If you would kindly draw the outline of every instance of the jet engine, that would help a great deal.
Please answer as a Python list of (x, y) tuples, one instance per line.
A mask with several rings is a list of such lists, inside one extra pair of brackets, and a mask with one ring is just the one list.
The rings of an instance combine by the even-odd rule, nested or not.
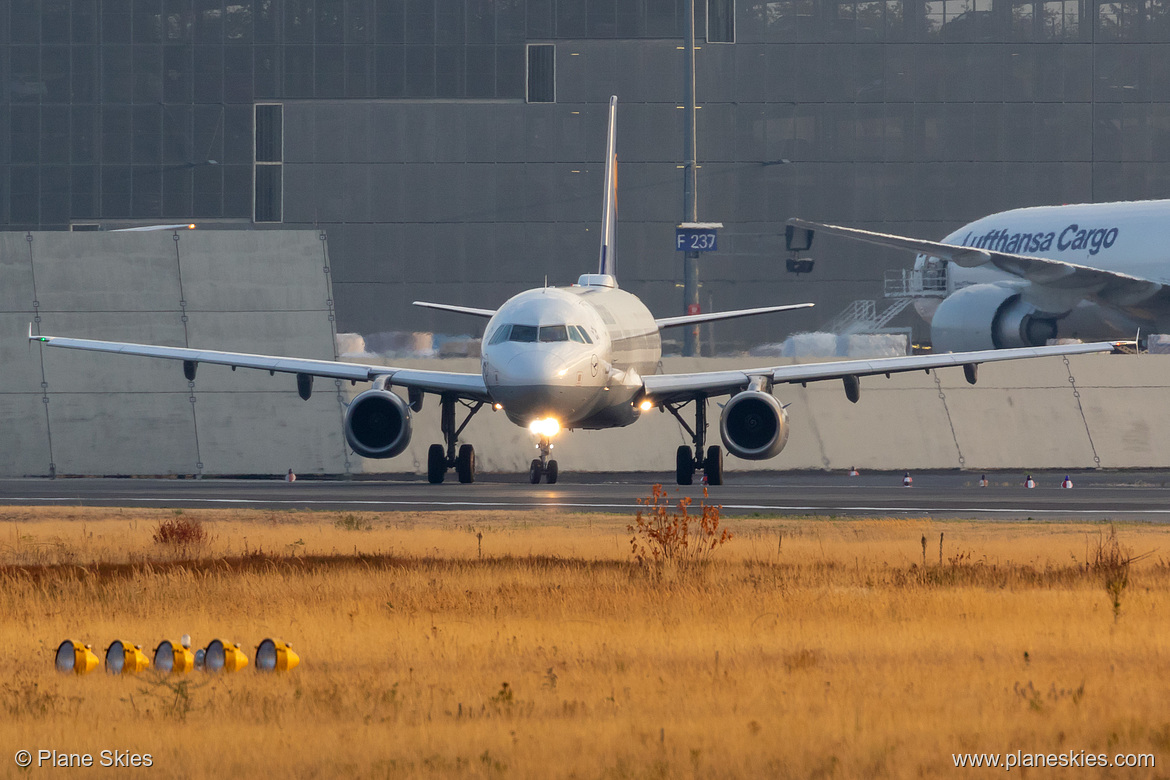
[(1017, 285), (990, 284), (976, 284), (961, 289), (946, 298), (938, 305), (931, 322), (931, 336), (934, 350), (940, 352), (955, 352), (1045, 345), (1048, 339), (1057, 337), (1057, 321), (1068, 312), (1044, 312), (1022, 300), (1020, 289)]
[(723, 442), (729, 453), (743, 459), (762, 460), (776, 456), (785, 446), (789, 435), (787, 412), (776, 398), (769, 393), (758, 390), (746, 390), (733, 396), (723, 408), (720, 423), (720, 431)]
[(358, 395), (350, 404), (345, 414), (344, 431), (347, 442), (358, 455), (370, 458), (389, 458), (400, 454), (409, 444), (411, 437), (411, 413), (408, 404), (396, 394), (384, 389), (370, 389)]

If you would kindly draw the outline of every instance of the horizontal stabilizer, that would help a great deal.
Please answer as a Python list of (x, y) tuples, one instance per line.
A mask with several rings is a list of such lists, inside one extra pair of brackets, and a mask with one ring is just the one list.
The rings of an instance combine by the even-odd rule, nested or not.
[(655, 320), (658, 327), (663, 328), (696, 324), (737, 318), (762, 314), (813, 307), (814, 303), (793, 304), (700, 314), (661, 318)]
[(456, 305), (418, 301), (414, 301), (413, 305), (421, 307), (466, 314), (474, 316), (489, 318), (495, 315), (496, 310), (461, 306)]

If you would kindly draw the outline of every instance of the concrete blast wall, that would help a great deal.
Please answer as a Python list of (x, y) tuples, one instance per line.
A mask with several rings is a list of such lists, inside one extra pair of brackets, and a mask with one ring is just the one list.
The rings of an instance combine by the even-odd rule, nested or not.
[[(426, 446), (440, 440), (437, 399), (430, 395), (414, 422), (414, 439), (405, 453), (388, 461), (364, 461), (348, 452), (340, 429), (345, 400), (366, 387), (317, 380), (311, 400), (300, 401), (293, 376), (204, 365), (190, 385), (176, 362), (30, 346), (26, 339), (28, 324), (48, 334), (333, 359), (335, 338), (327, 245), (315, 230), (124, 233), (0, 233), (0, 385), (0, 419), (5, 420), (0, 475), (94, 474), (219, 474), (270, 473), (425, 472)], [(1169, 355), (1099, 356), (983, 365), (977, 386), (969, 386), (958, 369), (862, 379), (861, 403), (849, 404), (838, 381), (776, 387), (776, 395), (789, 406), (791, 433), (787, 449), (773, 460), (756, 462), (727, 458), (727, 470), (817, 468), (1007, 468), (1170, 467)], [(673, 418), (656, 410), (625, 430), (567, 432), (557, 439), (554, 454), (565, 471), (673, 470), (675, 447), (687, 441)], [(469, 425), (463, 438), (476, 446), (480, 470), (521, 473), (535, 453), (532, 435), (486, 408)], [(666, 359), (663, 370), (676, 372), (777, 364), (776, 357), (700, 360)], [(401, 365), (477, 372), (476, 360), (395, 361)], [(710, 443), (718, 443), (718, 405), (710, 403)]]
[[(726, 457), (726, 470), (826, 469), (1015, 468), (1170, 467), (1170, 408), (1170, 355), (1075, 355), (1067, 363), (1059, 357), (980, 366), (978, 384), (968, 385), (960, 368), (863, 378), (860, 403), (847, 401), (840, 380), (777, 386), (774, 394), (788, 406), (791, 433), (786, 449), (772, 460), (748, 461)], [(675, 447), (690, 442), (671, 415), (653, 410), (633, 425), (619, 430), (563, 432), (556, 441), (554, 453), (563, 471), (638, 470), (673, 471)], [(523, 472), (535, 454), (533, 436), (508, 422), (503, 414), (484, 409), (468, 426), (463, 439), (475, 445), (480, 470)], [(414, 422), (414, 441), (395, 461), (364, 461), (365, 470), (425, 472), (427, 445), (440, 441), (437, 404), (430, 398)], [(666, 373), (742, 368), (795, 362), (776, 358), (666, 359), (662, 362)], [(409, 364), (460, 371), (478, 371), (478, 360), (413, 362)], [(719, 444), (719, 406), (709, 401), (709, 444)], [(693, 422), (691, 406), (683, 412)]]
[(5, 421), (5, 446), (0, 448), (0, 475), (89, 474), (205, 474), (278, 472), (291, 468), (307, 472), (342, 472), (346, 463), (338, 388), (320, 380), (311, 401), (300, 401), (293, 376), (201, 365), (194, 382), (188, 383), (178, 362), (40, 347), (25, 340), (29, 325), (46, 334), (334, 359), (334, 321), (326, 244), (316, 231), (171, 231), (119, 233), (0, 233), (0, 332), (8, 335), (0, 341), (0, 414)]

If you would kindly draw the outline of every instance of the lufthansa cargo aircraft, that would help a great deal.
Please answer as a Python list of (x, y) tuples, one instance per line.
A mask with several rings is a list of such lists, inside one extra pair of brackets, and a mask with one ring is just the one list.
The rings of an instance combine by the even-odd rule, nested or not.
[[(309, 398), (314, 376), (374, 383), (350, 402), (343, 421), (347, 442), (357, 454), (370, 458), (390, 458), (404, 451), (412, 436), (412, 412), (420, 411), (426, 393), (439, 396), (443, 442), (429, 447), (428, 481), (439, 484), (453, 468), (461, 483), (475, 480), (475, 453), (471, 444), (458, 442), (469, 421), (486, 404), (503, 411), (515, 424), (529, 428), (538, 439), (541, 456), (530, 463), (530, 482), (557, 482), (558, 463), (550, 459), (551, 441), (562, 429), (601, 429), (631, 425), (646, 411), (658, 407), (674, 415), (693, 441), (676, 452), (676, 482), (690, 485), (700, 469), (711, 485), (723, 483), (723, 448), (706, 445), (708, 398), (730, 396), (720, 413), (719, 430), (726, 450), (739, 458), (758, 460), (774, 457), (784, 448), (789, 434), (788, 413), (772, 393), (776, 384), (838, 379), (850, 401), (858, 401), (862, 376), (962, 365), (968, 382), (975, 382), (979, 363), (1032, 357), (1111, 351), (1114, 344), (1100, 343), (851, 361), (667, 375), (654, 374), (661, 354), (660, 329), (811, 306), (807, 303), (656, 319), (637, 297), (617, 286), (615, 258), (616, 180), (616, 97), (610, 100), (599, 272), (583, 275), (568, 288), (540, 287), (515, 295), (496, 310), (432, 303), (418, 305), (487, 318), (480, 373), (470, 374), (49, 336), (28, 336), (45, 346), (181, 360), (186, 377), (193, 380), (198, 364), (207, 363), (295, 374), (299, 394)], [(682, 414), (687, 405), (693, 405), (693, 427)], [(461, 423), (455, 415), (459, 404), (468, 409)], [(406, 399), (391, 390), (396, 387), (406, 391)]]
[(801, 232), (796, 242), (807, 247), (817, 232), (917, 253), (912, 280), (945, 299), (921, 299), (915, 307), (930, 324), (934, 350), (957, 351), (1042, 345), (1059, 336), (1086, 339), (1119, 338), (1137, 331), (1170, 332), (1170, 248), (1167, 244), (1167, 227), (1170, 223), (1170, 200), (1160, 200), (1020, 208), (987, 216), (963, 226), (937, 242), (794, 219), (788, 223)]

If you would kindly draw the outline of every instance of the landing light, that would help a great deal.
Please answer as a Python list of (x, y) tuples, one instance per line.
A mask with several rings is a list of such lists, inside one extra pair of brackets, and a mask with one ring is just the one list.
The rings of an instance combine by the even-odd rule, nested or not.
[(299, 663), (299, 657), (287, 643), (269, 638), (262, 641), (256, 649), (256, 658), (255, 667), (257, 671), (287, 671), (296, 667)]
[(499, 403), (495, 403), (493, 406), (494, 410), (498, 411), (503, 409), (503, 405)]
[(650, 411), (653, 407), (653, 403), (649, 400), (643, 400), (639, 405), (640, 411)]
[(529, 426), (530, 432), (536, 435), (548, 437), (553, 437), (560, 431), (560, 423), (554, 418), (550, 418), (534, 420)]
[(91, 672), (99, 663), (97, 656), (93, 653), (90, 646), (73, 640), (65, 640), (58, 647), (55, 658), (55, 666), (58, 672), (71, 673), (82, 675)]

